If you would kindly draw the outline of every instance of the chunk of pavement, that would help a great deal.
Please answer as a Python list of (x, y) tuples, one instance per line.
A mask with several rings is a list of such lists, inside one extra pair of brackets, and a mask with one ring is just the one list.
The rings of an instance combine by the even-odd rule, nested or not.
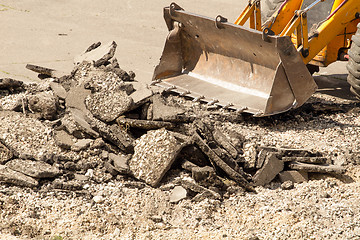
[(118, 172), (112, 164), (107, 161), (105, 161), (104, 164), (105, 169), (113, 176), (115, 176), (119, 173)]
[(65, 131), (63, 130), (59, 130), (61, 131), (55, 131), (54, 134), (54, 139), (57, 145), (62, 148), (65, 149), (70, 150), (71, 148), (75, 143), (72, 136)]
[(257, 171), (253, 177), (253, 181), (256, 186), (261, 186), (271, 182), (278, 174), (278, 173), (282, 171), (284, 167), (284, 162), (278, 159), (276, 155), (277, 154), (272, 153), (268, 154), (265, 160), (263, 167)]
[(121, 174), (128, 174), (129, 172), (129, 164), (128, 166), (129, 157), (127, 156), (121, 155), (123, 154), (118, 154), (110, 153), (108, 159), (113, 163), (114, 169), (120, 173)]
[(117, 45), (113, 40), (112, 42), (106, 43), (108, 44), (101, 45), (89, 51), (88, 50), (74, 58), (74, 64), (78, 64), (84, 61), (90, 62), (94, 62), (94, 66), (97, 67), (103, 65), (113, 57), (115, 53)]
[(115, 91), (113, 92), (120, 91), (125, 91), (129, 96), (134, 90), (133, 84), (126, 83), (117, 75), (113, 72), (107, 72), (99, 68), (95, 68), (92, 64), (87, 62), (82, 62), (73, 72), (73, 79), (77, 82), (77, 86), (82, 86), (86, 89), (91, 90), (91, 92), (97, 92), (102, 90)]
[[(179, 156), (179, 158), (187, 160), (192, 163), (198, 166), (202, 167), (208, 165), (209, 163), (205, 156), (200, 149), (193, 145), (189, 145), (189, 146), (184, 147)], [(191, 171), (190, 169), (189, 171)]]
[(230, 154), (232, 158), (236, 159), (238, 155), (238, 151), (237, 150), (228, 139), (219, 129), (215, 128), (213, 134), (214, 140), (221, 146)]
[(3, 164), (9, 160), (13, 158), (13, 154), (12, 151), (9, 150), (4, 144), (0, 143), (0, 164)]
[(89, 147), (90, 145), (94, 140), (90, 139), (80, 139), (72, 146), (71, 150), (78, 152), (85, 149)]
[(56, 82), (52, 82), (54, 81), (50, 82), (50, 87), (56, 96), (60, 98), (61, 99), (66, 99), (68, 93), (67, 92), (64, 87), (60, 84)]
[(41, 117), (47, 120), (52, 120), (56, 118), (57, 112), (59, 105), (58, 98), (51, 93), (49, 92), (41, 92), (33, 95), (28, 96), (28, 104), (29, 110), (36, 113), (40, 113)]
[(328, 160), (326, 157), (282, 157), (282, 161), (287, 162), (295, 161), (298, 162), (314, 164), (326, 164)]
[(289, 180), (290, 181), (286, 181), (281, 184), (281, 189), (284, 190), (290, 190), (294, 188), (294, 184), (293, 182)]
[(65, 72), (57, 71), (57, 70), (44, 67), (36, 65), (31, 64), (27, 64), (26, 67), (28, 69), (37, 73), (51, 77), (56, 78), (60, 78), (66, 74)]
[(22, 111), (25, 106), (26, 100), (26, 96), (24, 93), (20, 93), (18, 94), (13, 94), (6, 96), (2, 97), (0, 100), (0, 108), (1, 110), (16, 111)]
[(308, 180), (308, 173), (304, 171), (299, 171), (291, 170), (289, 171), (283, 171), (279, 173), (279, 177), (281, 181), (282, 182), (291, 181), (295, 183), (307, 182)]
[(198, 167), (197, 165), (189, 161), (186, 160), (182, 162), (181, 167), (186, 170), (190, 172), (191, 172), (193, 168)]
[(327, 173), (331, 173), (340, 174), (344, 173), (346, 169), (343, 167), (332, 165), (321, 165), (311, 164), (296, 162), (289, 162), (288, 167), (293, 170), (299, 170), (308, 172)]
[(65, 126), (69, 133), (72, 134), (76, 132), (77, 131), (82, 131), (91, 136), (97, 138), (99, 137), (99, 133), (93, 130), (89, 123), (87, 122), (85, 113), (78, 109), (74, 108), (68, 108), (70, 115), (63, 119), (62, 122)]
[(0, 78), (0, 89), (15, 89), (23, 86), (23, 82), (21, 81), (16, 80), (9, 78)]
[(13, 159), (6, 163), (5, 165), (15, 171), (20, 172), (28, 176), (36, 178), (50, 178), (58, 176), (60, 174), (60, 170), (56, 167), (52, 166), (49, 164), (42, 161), (36, 161), (20, 159)]
[(137, 90), (130, 94), (130, 96), (133, 100), (134, 104), (133, 103), (132, 109), (134, 109), (142, 105), (148, 101), (149, 101), (150, 97), (153, 96), (153, 92), (148, 88), (146, 87), (148, 86), (144, 86), (142, 87), (134, 88)]
[(115, 91), (117, 92), (106, 90), (102, 90), (87, 96), (85, 100), (85, 104), (88, 110), (96, 117), (101, 120), (105, 122), (110, 122), (114, 120), (124, 113), (130, 110), (133, 103), (132, 97), (129, 97), (125, 91)]
[(170, 198), (170, 202), (172, 203), (176, 203), (186, 198), (187, 196), (187, 190), (181, 186), (177, 186), (171, 191)]
[(183, 114), (184, 114), (185, 111), (182, 109), (178, 107), (175, 107), (166, 105), (161, 97), (161, 95), (157, 94), (159, 95), (155, 95), (152, 97), (153, 105), (153, 120), (162, 120), (167, 121), (176, 120), (178, 115)]
[(204, 141), (196, 132), (193, 135), (194, 142), (196, 143), (196, 144), (202, 151), (205, 154), (209, 157), (209, 159), (214, 167), (218, 166), (220, 168), (232, 179), (247, 190), (250, 191), (254, 192), (255, 190), (250, 184), (245, 177), (248, 177), (245, 175), (243, 175), (236, 171), (224, 162)]
[(177, 138), (173, 133), (165, 129), (160, 129), (158, 130), (153, 130), (142, 136), (140, 139), (136, 140), (136, 144), (134, 149), (134, 153), (129, 163), (130, 169), (133, 174), (136, 178), (144, 181), (155, 188), (158, 185), (165, 174), (171, 167), (182, 148), (188, 144), (181, 139)]
[(127, 153), (132, 153), (133, 149), (133, 138), (125, 131), (120, 128), (117, 124), (109, 125), (97, 119), (90, 114), (86, 114), (86, 121), (90, 124), (91, 128), (98, 132), (103, 138), (111, 142), (116, 145), (119, 149)]
[(174, 129), (176, 125), (172, 123), (163, 121), (159, 121), (141, 120), (136, 119), (124, 118), (121, 117), (116, 119), (117, 123), (122, 126), (130, 126), (130, 127), (142, 129), (147, 130), (153, 130), (161, 128), (172, 129)]
[(255, 168), (256, 166), (257, 155), (256, 144), (254, 143), (246, 143), (243, 148), (243, 156), (245, 160), (245, 163), (244, 168), (249, 168), (247, 169)]
[(215, 174), (215, 170), (212, 167), (208, 166), (204, 166), (206, 167), (193, 167), (191, 170), (192, 174), (192, 178), (197, 182), (199, 182), (203, 180), (208, 178), (210, 175)]
[(3, 144), (13, 152), (16, 157), (27, 159), (44, 160), (50, 160), (55, 155), (59, 154), (61, 150), (54, 141), (52, 128), (46, 126), (40, 121), (32, 117), (27, 117), (20, 113), (4, 111), (0, 111), (0, 132), (0, 139)]
[(4, 165), (0, 165), (0, 182), (11, 184), (19, 186), (30, 187), (34, 187), (39, 185), (38, 181), (31, 177), (25, 175), (25, 174), (15, 171), (8, 167)]
[(256, 159), (256, 163), (255, 167), (258, 169), (260, 169), (263, 165), (268, 154), (274, 153), (278, 153), (272, 149), (262, 148), (260, 148), (260, 150), (258, 154)]
[(185, 179), (181, 179), (181, 186), (192, 191), (196, 193), (205, 193), (206, 197), (216, 199), (221, 199), (221, 195), (220, 194), (216, 192), (201, 186), (202, 185), (197, 184), (193, 179), (189, 178), (183, 178)]
[(85, 100), (87, 96), (91, 94), (91, 90), (85, 89), (83, 85), (82, 84), (78, 85), (78, 86), (70, 88), (70, 89), (67, 94), (65, 101), (65, 104), (67, 108), (73, 108), (83, 111), (81, 112), (86, 112), (87, 110), (85, 103)]

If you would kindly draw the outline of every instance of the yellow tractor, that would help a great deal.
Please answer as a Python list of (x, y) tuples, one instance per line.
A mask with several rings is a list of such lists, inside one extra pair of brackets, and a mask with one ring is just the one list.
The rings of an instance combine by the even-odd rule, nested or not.
[(317, 86), (311, 75), (319, 66), (325, 67), (336, 61), (348, 61), (347, 68), (349, 72), (348, 81), (354, 94), (360, 97), (360, 24), (360, 0), (250, 0), (247, 6), (234, 23), (229, 23), (227, 19), (219, 15), (214, 19), (187, 12), (174, 2), (164, 9), (164, 17), (169, 31), (160, 61), (154, 72), (153, 83), (183, 96), (191, 97), (195, 101), (199, 101), (238, 111), (251, 113), (257, 116), (267, 116), (287, 111), (302, 106), (316, 90)]

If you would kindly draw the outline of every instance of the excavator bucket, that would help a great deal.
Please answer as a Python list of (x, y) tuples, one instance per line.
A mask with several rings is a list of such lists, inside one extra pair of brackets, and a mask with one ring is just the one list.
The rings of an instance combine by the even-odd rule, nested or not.
[(269, 36), (255, 30), (229, 23), (221, 15), (214, 19), (186, 12), (173, 2), (169, 7), (164, 8), (164, 16), (169, 32), (160, 62), (154, 72), (153, 83), (168, 90), (206, 103), (253, 114), (257, 116), (265, 116), (280, 113), (301, 106), (316, 90), (317, 86), (289, 37)]

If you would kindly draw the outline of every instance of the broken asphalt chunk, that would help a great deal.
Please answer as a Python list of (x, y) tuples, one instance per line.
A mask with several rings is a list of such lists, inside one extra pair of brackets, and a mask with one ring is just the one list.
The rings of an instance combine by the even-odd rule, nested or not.
[(201, 149), (203, 153), (207, 155), (213, 166), (217, 166), (223, 170), (227, 175), (241, 186), (245, 188), (246, 190), (251, 191), (255, 191), (255, 190), (246, 179), (245, 177), (249, 177), (246, 174), (242, 175), (238, 172), (233, 169), (222, 160), (201, 138), (197, 133), (194, 133), (194, 141), (197, 146)]
[(188, 142), (184, 142), (183, 140), (178, 138), (171, 132), (165, 129), (156, 130), (150, 131), (137, 140), (134, 150), (134, 154), (129, 162), (130, 169), (133, 174), (136, 178), (144, 181), (148, 184), (154, 187), (158, 186), (158, 185), (165, 174), (171, 167), (182, 148), (188, 144)]
[(59, 131), (55, 131), (54, 134), (54, 139), (57, 145), (62, 148), (65, 149), (69, 150), (75, 143), (72, 136), (65, 131), (63, 130)]
[(8, 167), (4, 165), (0, 165), (0, 182), (11, 184), (19, 186), (30, 187), (34, 187), (38, 185), (39, 184), (38, 181), (31, 177), (25, 175), (25, 174), (15, 171)]
[(257, 171), (253, 177), (253, 182), (254, 182), (256, 186), (262, 186), (268, 183), (269, 183), (283, 170), (284, 166), (284, 162), (278, 159), (274, 153), (272, 153), (267, 155), (264, 164), (262, 168)]
[(132, 153), (133, 149), (133, 138), (125, 131), (121, 129), (121, 127), (116, 124), (111, 125), (107, 125), (107, 124), (97, 119), (90, 114), (86, 114), (86, 121), (90, 124), (91, 128), (97, 132), (105, 139), (109, 141), (115, 145), (121, 150), (127, 153)]
[(6, 146), (1, 143), (0, 144), (0, 164), (4, 164), (5, 163), (9, 160), (13, 158), (13, 154), (12, 151), (9, 150)]
[(152, 111), (153, 119), (154, 120), (172, 121), (176, 121), (180, 120), (178, 115), (184, 114), (184, 110), (178, 107), (174, 107), (172, 106), (166, 105), (161, 97), (161, 95), (155, 95), (152, 97), (153, 105)]
[(67, 95), (67, 92), (64, 87), (60, 84), (56, 82), (50, 82), (50, 86), (55, 95), (61, 99), (66, 99)]
[(327, 173), (331, 173), (340, 174), (344, 173), (346, 169), (343, 167), (332, 165), (319, 165), (311, 164), (296, 162), (289, 162), (288, 167), (291, 169), (296, 170), (300, 170), (308, 172)]
[(16, 80), (9, 78), (0, 78), (0, 89), (15, 89), (23, 86), (23, 82), (21, 81)]
[(281, 181), (282, 182), (291, 181), (295, 183), (307, 182), (308, 180), (308, 173), (304, 171), (299, 171), (291, 170), (289, 171), (283, 171), (279, 173), (279, 177)]
[(142, 129), (147, 130), (154, 130), (162, 128), (170, 129), (174, 129), (176, 125), (172, 123), (168, 122), (160, 121), (140, 120), (136, 119), (124, 118), (119, 117), (121, 118), (117, 118), (117, 123), (121, 126), (126, 126), (124, 127), (130, 126), (130, 127)]
[(103, 45), (96, 44), (91, 45), (86, 51), (78, 56), (75, 57), (74, 62), (76, 64), (82, 63), (83, 61), (94, 62), (94, 66), (96, 67), (100, 66), (104, 64), (108, 61), (114, 56), (117, 45), (114, 41), (113, 41)]
[(44, 67), (30, 64), (28, 64), (27, 63), (26, 68), (37, 73), (51, 77), (56, 78), (60, 78), (66, 74), (65, 72), (57, 71), (57, 70)]
[(187, 196), (187, 190), (181, 186), (177, 186), (171, 191), (170, 198), (170, 202), (172, 203), (176, 203), (186, 198)]
[(15, 160), (11, 160), (5, 164), (8, 167), (14, 170), (15, 171), (20, 172), (28, 176), (36, 178), (50, 178), (58, 176), (60, 174), (60, 170), (56, 167), (52, 166), (49, 164), (41, 161), (37, 161), (18, 159), (13, 159)]
[(131, 106), (133, 105), (133, 101), (131, 97), (129, 97), (125, 91), (113, 91), (104, 90), (97, 92), (87, 96), (85, 100), (85, 104), (88, 110), (97, 118), (105, 122), (110, 122), (114, 120), (126, 112), (130, 110)]

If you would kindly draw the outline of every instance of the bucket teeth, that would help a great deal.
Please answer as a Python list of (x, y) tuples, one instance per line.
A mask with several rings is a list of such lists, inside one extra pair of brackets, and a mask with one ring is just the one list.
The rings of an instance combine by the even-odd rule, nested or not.
[(193, 100), (193, 102), (201, 102), (199, 101), (203, 99), (206, 97), (202, 96), (197, 96), (199, 97), (195, 97)]

